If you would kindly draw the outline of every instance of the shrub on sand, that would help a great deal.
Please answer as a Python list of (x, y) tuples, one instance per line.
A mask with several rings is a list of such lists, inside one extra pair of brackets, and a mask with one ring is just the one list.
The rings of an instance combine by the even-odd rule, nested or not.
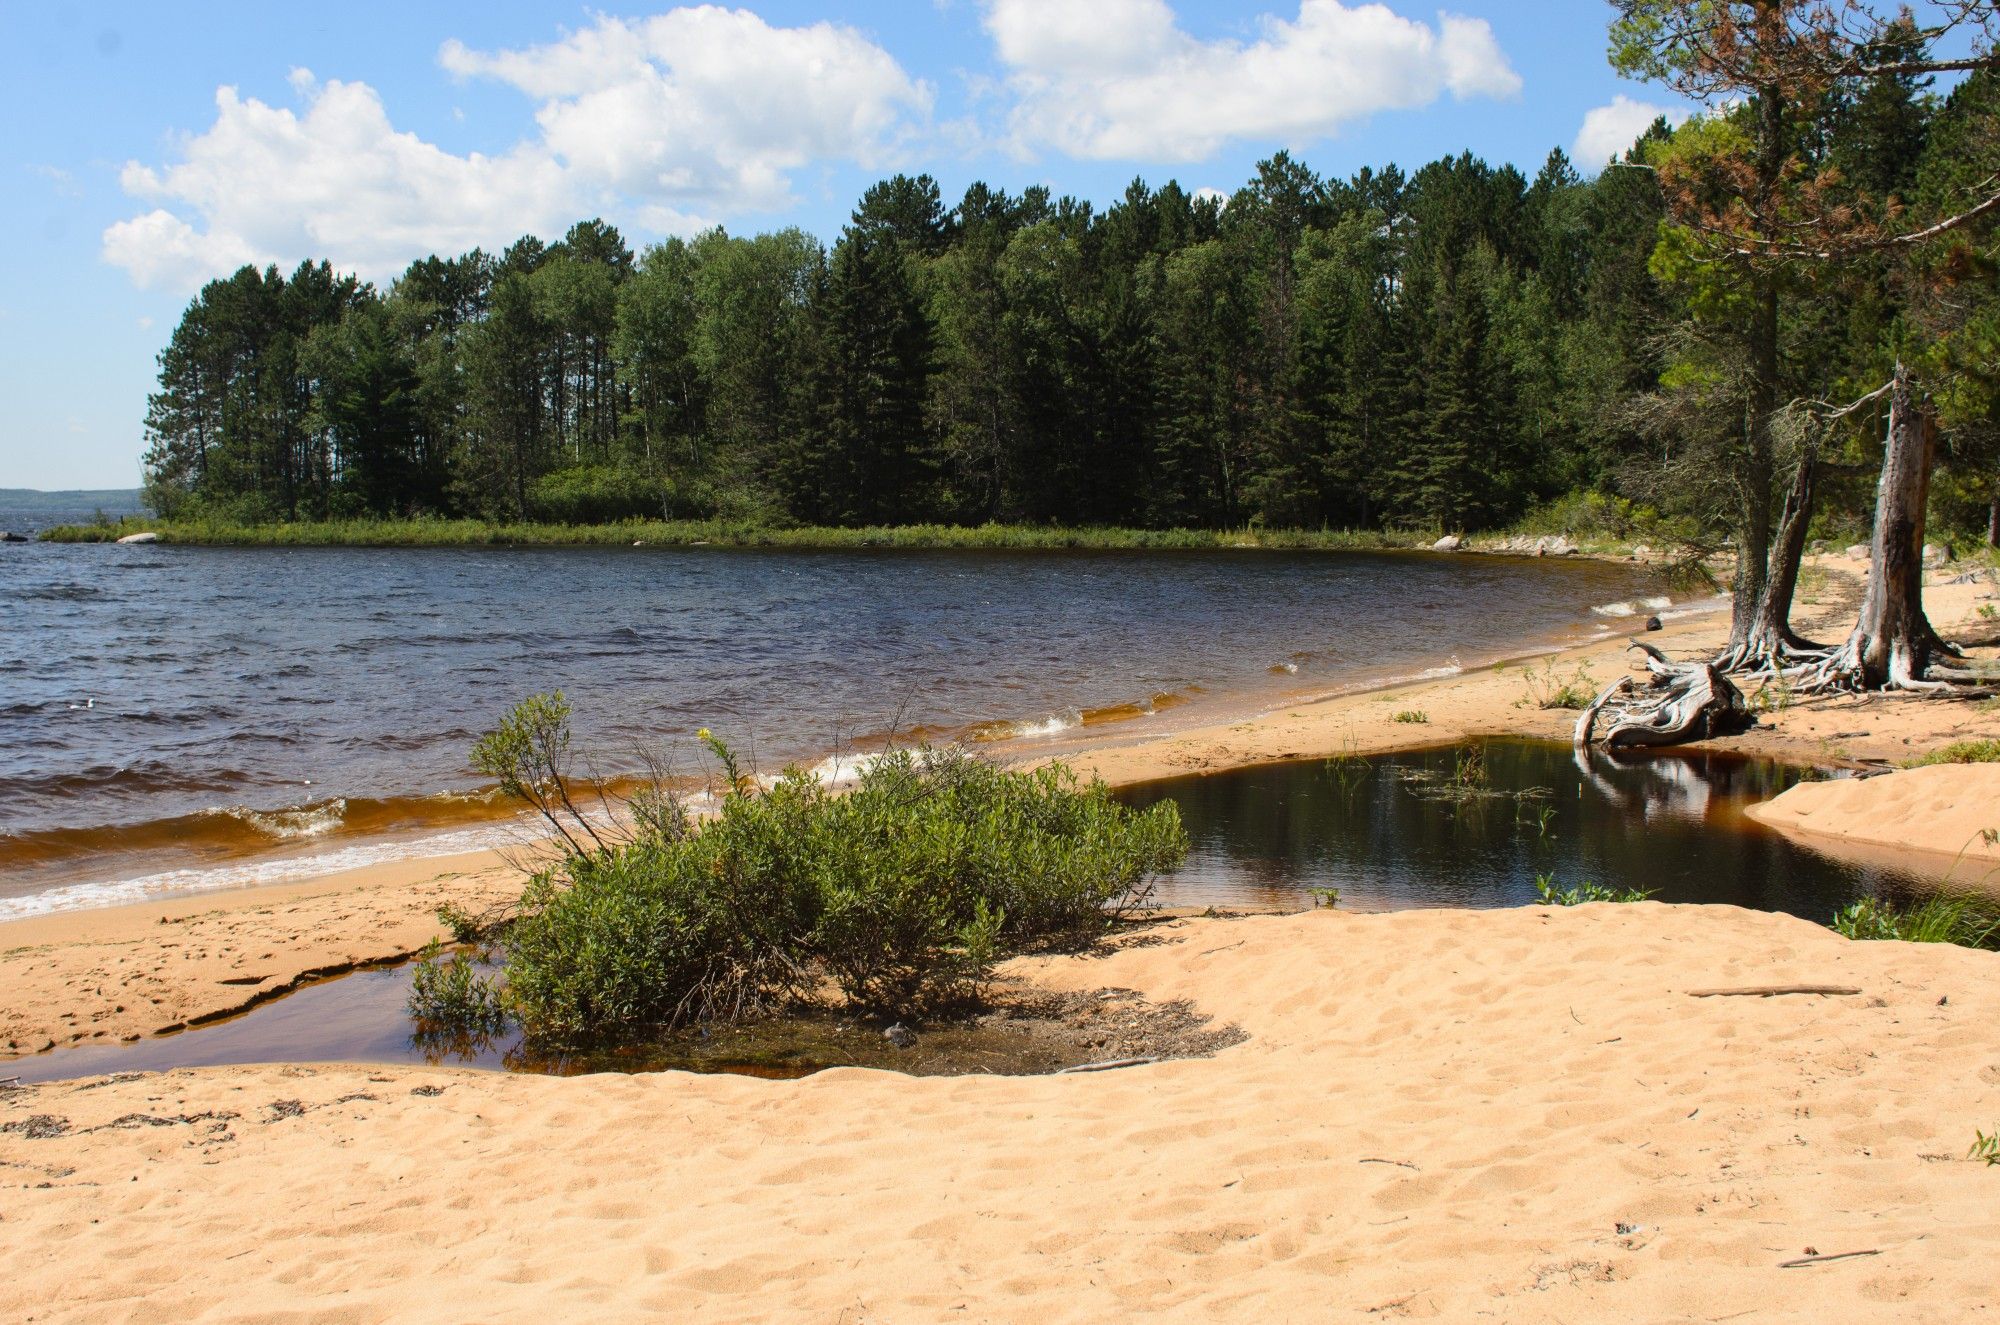
[(750, 1014), (830, 984), (853, 1005), (900, 1015), (919, 1015), (974, 995), (998, 958), (1033, 944), (1090, 937), (1149, 895), (1151, 876), (1179, 865), (1188, 845), (1171, 802), (1137, 812), (1114, 802), (1102, 782), (1083, 783), (1059, 764), (1024, 773), (1002, 770), (955, 749), (892, 751), (868, 765), (851, 791), (836, 793), (805, 772), (790, 770), (766, 791), (738, 775), (729, 748), (708, 737), (729, 778), (716, 816), (698, 824), (677, 818), (610, 847), (579, 849), (532, 880), (505, 942), (510, 1003), (530, 1038), (570, 1044), (612, 1034)]
[(1539, 901), (1546, 905), (1571, 906), (1600, 902), (1617, 903), (1633, 903), (1648, 900), (1653, 894), (1653, 890), (1636, 889), (1616, 890), (1587, 882), (1565, 889), (1558, 887), (1553, 874), (1538, 875), (1536, 885)]
[(1949, 764), (2000, 763), (2000, 739), (1957, 741), (1907, 761), (1905, 767), (1916, 767)]

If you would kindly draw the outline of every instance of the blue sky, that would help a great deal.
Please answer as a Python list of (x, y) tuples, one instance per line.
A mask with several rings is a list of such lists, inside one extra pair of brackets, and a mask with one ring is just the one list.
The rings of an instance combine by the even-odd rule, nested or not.
[(949, 201), (974, 179), (1111, 201), (1134, 176), (1230, 192), (1272, 151), (1287, 147), (1324, 175), (1392, 161), (1407, 167), (1462, 149), (1533, 172), (1552, 146), (1617, 143), (1672, 97), (1616, 79), (1603, 59), (1608, 6), (1596, 0), (1367, 6), (1327, 0), (913, 0), (892, 4), (754, 0), (738, 10), (493, 1), (482, 5), (42, 2), (0, 6), (0, 243), (0, 487), (112, 487), (136, 485), (154, 357), (195, 288), (246, 259), (290, 265), (320, 255), (379, 281), (424, 252), (500, 244), (528, 229), (553, 237), (568, 221), (602, 213), (636, 243), (718, 222), (740, 233), (796, 223), (830, 240), (869, 181), (899, 169), (936, 175)]

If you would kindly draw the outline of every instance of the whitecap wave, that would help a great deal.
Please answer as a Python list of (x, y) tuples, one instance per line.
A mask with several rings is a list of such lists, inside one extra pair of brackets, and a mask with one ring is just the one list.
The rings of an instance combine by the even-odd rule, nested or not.
[(856, 784), (883, 756), (878, 753), (851, 753), (832, 756), (819, 762), (807, 770), (811, 777), (827, 787), (841, 787)]
[(348, 804), (346, 798), (335, 798), (324, 802), (289, 809), (261, 811), (242, 806), (228, 807), (205, 812), (233, 818), (265, 836), (277, 841), (305, 840), (325, 835), (338, 829), (345, 820)]
[(1642, 612), (1662, 612), (1674, 604), (1670, 596), (1657, 595), (1593, 606), (1590, 610), (1597, 615), (1616, 618), (1632, 617)]
[(305, 880), (405, 859), (419, 860), (522, 844), (519, 823), (500, 823), (419, 838), (353, 845), (328, 852), (212, 867), (172, 870), (119, 881), (78, 883), (16, 897), (0, 897), (0, 922), (50, 913), (138, 903), (153, 900)]
[(1040, 718), (983, 724), (972, 729), (968, 734), (971, 740), (982, 743), (1041, 737), (1049, 737), (1083, 725), (1083, 714), (1076, 709)]

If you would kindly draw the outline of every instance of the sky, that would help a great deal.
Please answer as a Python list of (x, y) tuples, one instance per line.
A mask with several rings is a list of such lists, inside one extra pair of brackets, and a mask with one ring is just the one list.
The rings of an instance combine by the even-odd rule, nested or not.
[(719, 224), (741, 234), (796, 224), (831, 242), (867, 184), (898, 171), (935, 175), (949, 204), (975, 179), (1015, 192), (1031, 184), (1107, 204), (1135, 177), (1230, 193), (1280, 148), (1330, 177), (1392, 162), (1408, 168), (1461, 150), (1532, 173), (1560, 145), (1587, 172), (1624, 148), (1659, 113), (1682, 114), (1671, 93), (1619, 80), (1604, 60), (1609, 6), (1599, 0), (1462, 0), (1451, 7), (1308, 0), (908, 0), (868, 3), (749, 0), (740, 7), (385, 0), (131, 3), (6, 0), (0, 11), (0, 488), (136, 487), (155, 357), (195, 290), (238, 266), (325, 258), (384, 286), (415, 257), (503, 246), (528, 231), (553, 240), (575, 220), (602, 215), (635, 246)]

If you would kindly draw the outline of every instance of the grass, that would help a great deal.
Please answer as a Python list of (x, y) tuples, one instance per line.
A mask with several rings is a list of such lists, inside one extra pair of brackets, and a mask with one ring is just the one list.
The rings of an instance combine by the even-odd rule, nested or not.
[(1951, 764), (2000, 763), (2000, 740), (1986, 739), (1955, 742), (1904, 762), (1904, 767), (1916, 767)]
[(1559, 888), (1553, 875), (1544, 874), (1537, 877), (1536, 886), (1538, 897), (1542, 905), (1575, 906), (1590, 903), (1634, 903), (1649, 900), (1655, 890), (1636, 889), (1616, 890), (1587, 882), (1565, 889)]
[(1429, 724), (1429, 719), (1427, 713), (1421, 710), (1402, 710), (1393, 715), (1392, 721), (1401, 724), (1424, 725)]
[(1992, 1134), (1975, 1130), (1975, 1142), (1967, 1154), (1967, 1159), (1981, 1161), (1989, 1167), (2000, 1166), (2000, 1127)]
[(1515, 707), (1532, 707), (1544, 710), (1581, 710), (1589, 707), (1596, 697), (1597, 684), (1587, 665), (1582, 663), (1567, 677), (1559, 676), (1553, 657), (1538, 671), (1531, 667), (1524, 669), (1525, 692)]
[(1748, 703), (1752, 710), (1759, 713), (1783, 712), (1795, 702), (1795, 688), (1789, 679), (1781, 675), (1766, 680), (1749, 698)]
[(1519, 803), (1546, 799), (1551, 793), (1547, 787), (1533, 786), (1510, 790), (1492, 787), (1486, 745), (1478, 741), (1470, 741), (1454, 747), (1452, 766), (1447, 770), (1419, 766), (1398, 768), (1394, 776), (1418, 799), (1461, 806), (1493, 800), (1511, 799), (1517, 802), (1517, 819), (1522, 811)]
[(1936, 896), (1908, 909), (1871, 898), (1860, 899), (1836, 914), (1831, 927), (1850, 940), (1891, 940), (1926, 943), (1947, 943), (1976, 948), (2000, 948), (2000, 920), (1967, 898)]
[(369, 519), (249, 524), (206, 520), (155, 520), (129, 517), (116, 523), (57, 526), (41, 533), (44, 540), (60, 542), (110, 542), (132, 533), (155, 532), (161, 543), (198, 545), (418, 547), (437, 546), (712, 546), (783, 549), (1197, 550), (1252, 548), (1272, 550), (1386, 550), (1426, 548), (1437, 534), (1422, 531), (1338, 530), (1074, 528), (1004, 524), (786, 528), (744, 521), (627, 521), (599, 524), (571, 524), (432, 519)]

